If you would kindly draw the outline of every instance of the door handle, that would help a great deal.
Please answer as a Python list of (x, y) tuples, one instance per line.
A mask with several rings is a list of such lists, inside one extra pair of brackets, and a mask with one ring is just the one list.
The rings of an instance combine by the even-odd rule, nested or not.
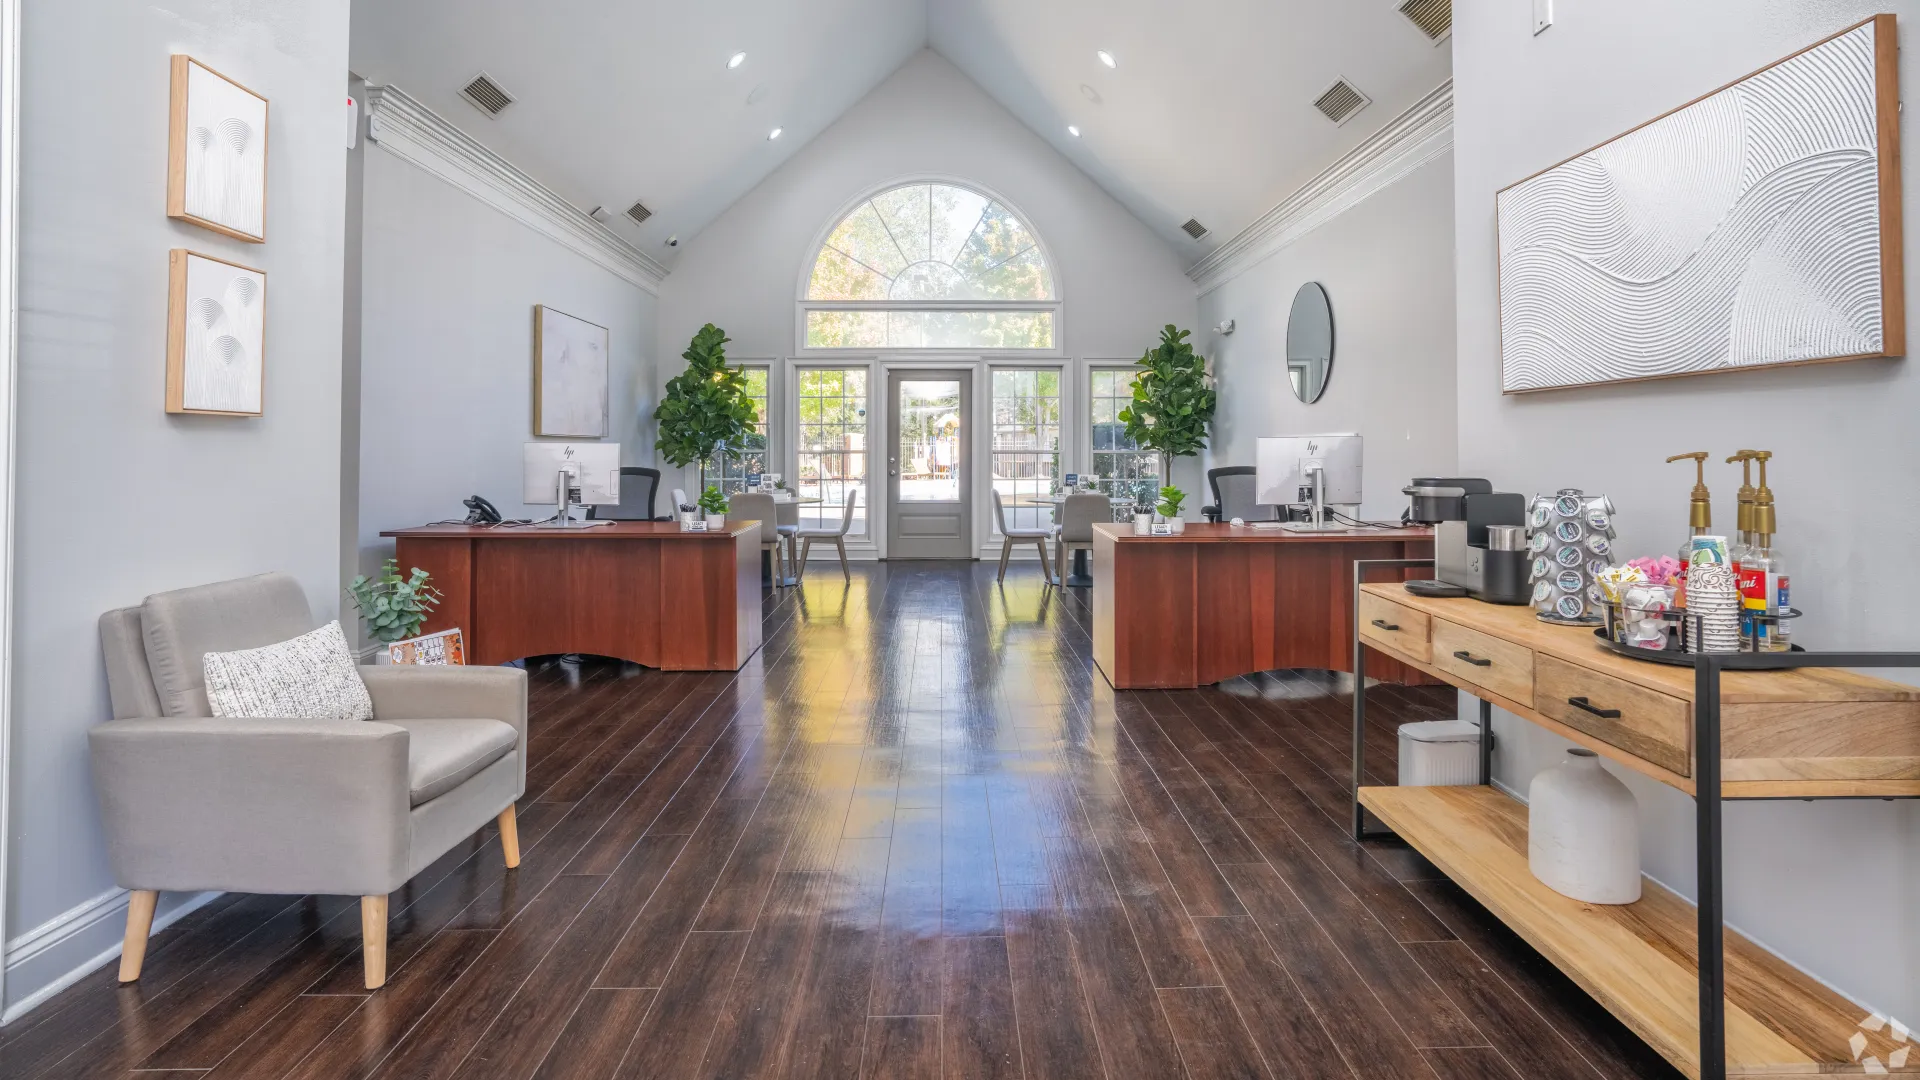
[(1492, 667), (1492, 659), (1475, 658), (1468, 651), (1462, 650), (1452, 654), (1455, 658), (1478, 667)]
[(1620, 709), (1605, 709), (1594, 706), (1586, 696), (1575, 696), (1568, 699), (1570, 705), (1601, 718), (1612, 719), (1618, 719), (1623, 715)]
[(1382, 630), (1390, 632), (1397, 632), (1401, 628), (1396, 624), (1391, 624), (1382, 619), (1373, 619), (1372, 625)]

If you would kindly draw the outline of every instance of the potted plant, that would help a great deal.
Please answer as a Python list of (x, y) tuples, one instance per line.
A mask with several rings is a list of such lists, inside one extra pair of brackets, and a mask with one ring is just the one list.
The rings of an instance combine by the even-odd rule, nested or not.
[(1184, 532), (1184, 521), (1180, 516), (1185, 494), (1175, 486), (1164, 486), (1159, 489), (1156, 510), (1163, 521), (1170, 525), (1173, 533), (1179, 534)]
[(653, 417), (658, 425), (657, 451), (676, 468), (698, 463), (700, 487), (705, 490), (707, 462), (715, 452), (735, 457), (754, 435), (754, 402), (748, 395), (744, 372), (727, 364), (723, 346), (731, 340), (711, 322), (695, 334), (683, 355), (689, 366), (666, 384), (666, 391)]
[(706, 486), (698, 500), (698, 505), (703, 512), (708, 528), (718, 528), (724, 526), (726, 513), (729, 508), (729, 500), (718, 486)]
[(1206, 448), (1208, 431), (1217, 406), (1217, 394), (1205, 360), (1186, 340), (1191, 334), (1170, 324), (1163, 329), (1159, 346), (1146, 352), (1137, 363), (1143, 370), (1135, 381), (1131, 404), (1116, 415), (1125, 426), (1126, 436), (1138, 445), (1160, 452), (1162, 482), (1172, 480), (1172, 459), (1177, 456), (1191, 456)]
[[(364, 622), (369, 636), (383, 645), (417, 637), (430, 613), (442, 599), (443, 593), (431, 586), (429, 573), (415, 566), (405, 578), (398, 573), (397, 559), (387, 558), (378, 576), (357, 575), (349, 584), (346, 590)], [(385, 651), (381, 650), (375, 656), (383, 656)]]

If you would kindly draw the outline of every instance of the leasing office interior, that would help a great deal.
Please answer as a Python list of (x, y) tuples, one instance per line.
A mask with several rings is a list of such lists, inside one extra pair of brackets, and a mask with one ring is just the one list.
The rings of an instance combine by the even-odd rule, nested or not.
[[(17, 84), (17, 273), (5, 922), (5, 1017), (24, 1023), (117, 949), (127, 900), (110, 871), (89, 771), (86, 732), (110, 716), (95, 619), (153, 592), (275, 569), (295, 575), (318, 617), (343, 616), (341, 585), (380, 561), (383, 530), (460, 516), (459, 500), (478, 491), (513, 516), (531, 405), (531, 308), (543, 304), (608, 328), (608, 434), (636, 465), (655, 465), (653, 412), (690, 336), (706, 322), (726, 328), (730, 359), (765, 373), (768, 470), (801, 476), (808, 398), (852, 401), (874, 444), (889, 371), (958, 370), (970, 379), (977, 465), (984, 466), (997, 370), (1053, 374), (1062, 472), (1096, 470), (1095, 412), (1114, 406), (1112, 379), (1172, 324), (1191, 330), (1221, 389), (1210, 449), (1174, 466), (1196, 520), (1207, 467), (1250, 463), (1258, 437), (1325, 430), (1366, 435), (1366, 518), (1397, 517), (1412, 476), (1483, 476), (1528, 495), (1573, 486), (1612, 497), (1623, 550), (1665, 553), (1680, 539), (1687, 484), (1663, 458), (1683, 450), (1770, 447), (1806, 639), (1849, 650), (1912, 647), (1899, 560), (1919, 523), (1909, 464), (1920, 379), (1903, 359), (1876, 359), (1519, 395), (1503, 395), (1494, 206), (1497, 191), (1883, 10), (1910, 26), (1920, 4), (1559, 1), (1540, 33), (1519, 5), (1463, 3), (1438, 46), (1390, 3), (1234, 5), (843, 2), (812, 10), (582, 3), (541, 7), (291, 0), (268, 7), (19, 1), (8, 71)], [(1870, 1012), (1920, 1018), (1920, 815), (1914, 802), (1741, 803), (1725, 814), (1728, 922)], [(953, 186), (1005, 207), (1038, 242), (1052, 290), (1032, 305), (1055, 321), (1041, 348), (924, 353), (891, 338), (820, 349), (805, 336), (812, 267), (837, 223), (875, 197), (910, 182)], [(189, 53), (272, 101), (268, 242), (246, 246), (164, 216), (168, 56)], [(163, 413), (166, 251), (181, 246), (240, 260), (272, 277), (265, 413), (247, 420)], [(1326, 394), (1302, 405), (1279, 369), (1292, 297), (1309, 280), (1330, 295), (1339, 342)], [(1692, 800), (1627, 773), (1640, 807), (1645, 871), (1684, 895), (1694, 888)], [(1567, 744), (1496, 712), (1495, 780), (1519, 793)], [(973, 483), (969, 537), (974, 551), (997, 558), (984, 481)], [(1368, 101), (1338, 125), (1311, 105), (1339, 77)], [(489, 117), (459, 93), (482, 70), (516, 99)], [(855, 558), (886, 555), (885, 506), (869, 497)], [(871, 494), (885, 465), (837, 432), (840, 470), (856, 457)], [(76, 487), (106, 486), (86, 522), (62, 512)], [(1713, 473), (1717, 521), (1730, 519), (1733, 472)], [(159, 925), (211, 898), (165, 894)]]

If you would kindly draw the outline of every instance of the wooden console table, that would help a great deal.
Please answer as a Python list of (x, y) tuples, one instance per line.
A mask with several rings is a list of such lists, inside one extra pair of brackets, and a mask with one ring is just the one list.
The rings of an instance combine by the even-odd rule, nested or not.
[[(1483, 785), (1487, 784), (1492, 704), (1696, 798), (1700, 901), (1697, 907), (1649, 880), (1635, 905), (1589, 905), (1558, 894), (1529, 872), (1526, 807), (1492, 787), (1371, 787), (1363, 785), (1364, 691), (1354, 694), (1354, 836), (1368, 838), (1366, 810), (1428, 858), (1686, 1074), (1711, 1080), (1732, 1076), (1803, 1077), (1862, 1074), (1867, 1054), (1884, 1064), (1902, 1045), (1882, 1031), (1860, 1031), (1863, 1009), (1723, 925), (1721, 805), (1725, 799), (1920, 798), (1920, 689), (1839, 669), (1920, 666), (1920, 654), (1794, 653), (1791, 671), (1743, 670), (1779, 657), (1708, 656), (1692, 667), (1665, 666), (1618, 656), (1596, 643), (1591, 629), (1541, 624), (1529, 608), (1413, 596), (1397, 585), (1358, 584), (1366, 565), (1355, 567), (1354, 670), (1363, 688), (1368, 647), (1480, 698)], [(1920, 1060), (1892, 1073), (1920, 1075)], [(1868, 1041), (1864, 1052), (1849, 1046), (1856, 1033)]]
[[(1372, 529), (1314, 534), (1197, 523), (1175, 536), (1135, 536), (1130, 525), (1100, 523), (1093, 525), (1093, 646), (1096, 665), (1116, 689), (1187, 688), (1259, 671), (1298, 667), (1346, 671), (1351, 657), (1352, 568), (1356, 561), (1432, 556), (1432, 533), (1426, 529)], [(1417, 669), (1389, 663), (1376, 677), (1392, 681), (1428, 682)]]
[(738, 670), (761, 645), (761, 598), (759, 523), (747, 521), (710, 532), (683, 532), (676, 523), (622, 521), (581, 530), (546, 530), (523, 527), (437, 526), (382, 532), (396, 539), (396, 557), (403, 570), (417, 566), (428, 571), (445, 595), (423, 632), (462, 628), (471, 663), (496, 664), (536, 655), (583, 653), (613, 657), (668, 670)]

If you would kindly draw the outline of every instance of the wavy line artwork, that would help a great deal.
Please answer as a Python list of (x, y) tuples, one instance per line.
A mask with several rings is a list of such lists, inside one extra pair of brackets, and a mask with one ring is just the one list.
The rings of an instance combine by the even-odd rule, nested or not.
[(1886, 353), (1879, 163), (1876, 22), (1872, 20), (1497, 195), (1503, 388), (1513, 392)]
[(179, 189), (169, 197), (178, 199), (177, 214), (197, 223), (210, 225), (243, 239), (258, 241), (264, 238), (267, 154), (267, 101), (218, 74), (189, 60), (185, 66), (185, 104), (183, 143), (173, 151), (179, 156), (179, 176), (169, 181)]
[(187, 309), (182, 346), (182, 394), (180, 403), (185, 411), (255, 415), (263, 411), (263, 376), (265, 281), (263, 273), (191, 253), (186, 255), (185, 290)]

